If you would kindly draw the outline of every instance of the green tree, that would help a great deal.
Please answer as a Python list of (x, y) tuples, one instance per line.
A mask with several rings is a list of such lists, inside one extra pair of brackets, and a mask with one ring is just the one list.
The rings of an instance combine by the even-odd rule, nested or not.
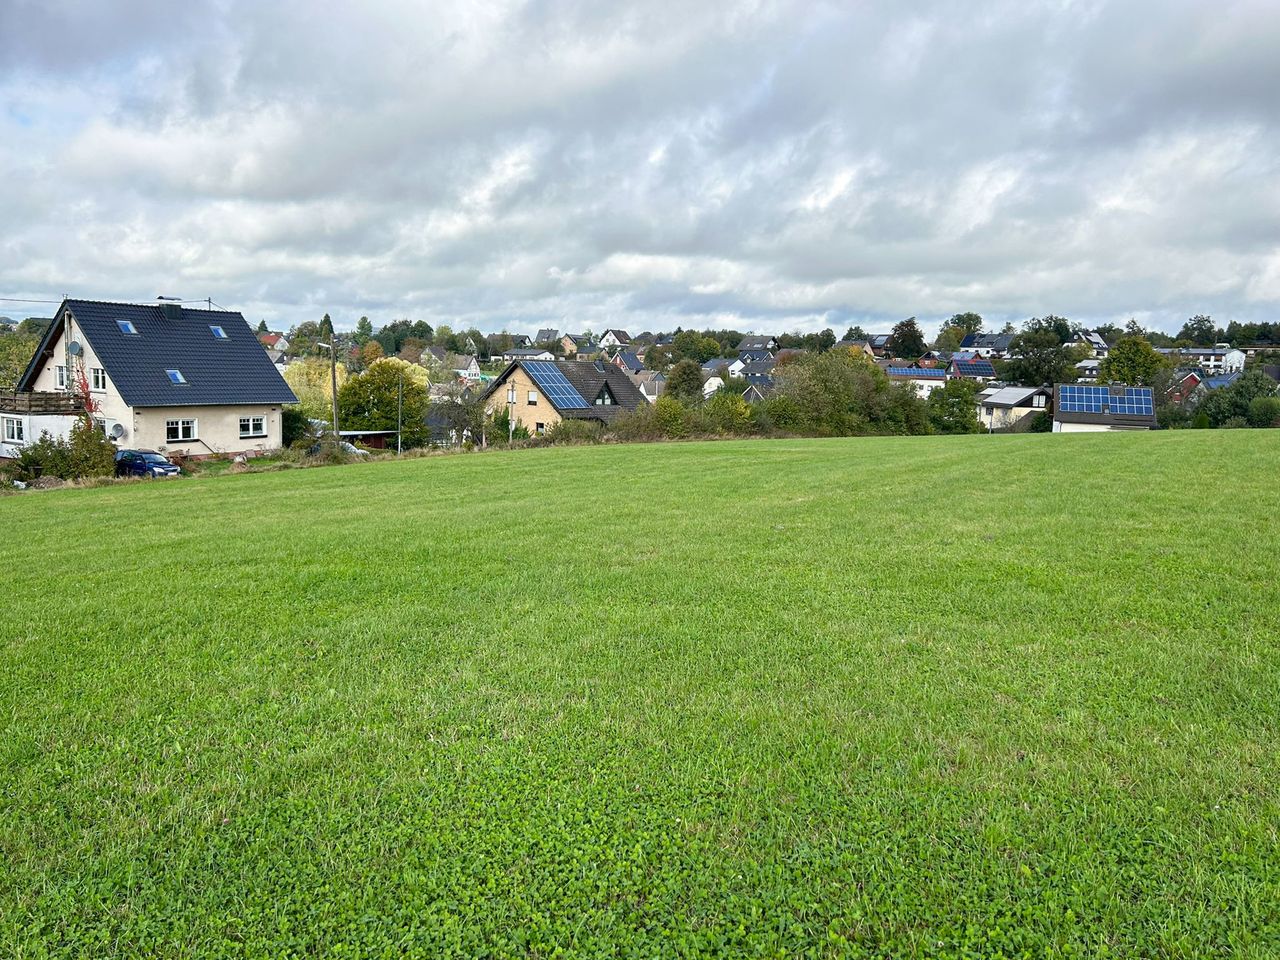
[(964, 332), (959, 327), (948, 325), (941, 329), (933, 345), (936, 350), (948, 352), (955, 352), (959, 350), (964, 336)]
[(1164, 356), (1155, 352), (1150, 343), (1141, 336), (1127, 335), (1119, 340), (1110, 350), (1108, 356), (1101, 362), (1099, 376), (1101, 382), (1123, 383), (1133, 386), (1151, 386), (1159, 371), (1169, 363)]
[(979, 386), (976, 382), (960, 378), (947, 379), (943, 386), (932, 390), (926, 400), (930, 424), (935, 432), (948, 434), (978, 433), (981, 428), (977, 415), (976, 398)]
[(1280, 427), (1280, 397), (1273, 396), (1260, 396), (1253, 399), (1249, 405), (1247, 418), (1250, 425), (1259, 428), (1265, 428)]
[(693, 405), (701, 401), (703, 384), (700, 364), (691, 359), (683, 359), (674, 365), (667, 376), (666, 395), (687, 405)]
[(926, 341), (915, 317), (911, 317), (899, 322), (894, 326), (890, 334), (889, 345), (890, 352), (896, 357), (912, 359), (920, 356), (927, 351)]
[(1176, 340), (1184, 340), (1195, 345), (1211, 345), (1218, 341), (1219, 332), (1215, 326), (1210, 316), (1204, 315), (1195, 315), (1187, 320), (1177, 334)]
[(912, 388), (896, 388), (873, 362), (850, 351), (829, 351), (821, 354), (805, 354), (775, 369), (775, 394), (766, 404), (765, 415), (779, 428), (821, 436), (843, 436), (863, 434), (928, 433), (928, 409)]
[(847, 329), (842, 339), (848, 341), (866, 341), (870, 339), (870, 335), (859, 325), (853, 325)]
[(264, 334), (269, 332), (265, 319), (260, 319), (258, 326), (257, 324), (256, 332), (259, 334)]
[(373, 333), (372, 323), (367, 316), (362, 316), (358, 321), (355, 328), (354, 337), (356, 343), (362, 347), (371, 340)]
[[(331, 382), (329, 359), (313, 355), (295, 361), (284, 368), (283, 377), (299, 401), (299, 407), (308, 418), (327, 421), (331, 418)], [(340, 390), (348, 375), (346, 367), (340, 364), (335, 368)]]
[(1225, 425), (1229, 420), (1240, 419), (1248, 420), (1255, 400), (1261, 398), (1274, 398), (1276, 391), (1276, 384), (1260, 370), (1252, 370), (1244, 373), (1229, 386), (1210, 391), (1197, 408), (1197, 413), (1206, 415), (1211, 426), (1216, 428)]
[(1043, 328), (1019, 334), (1012, 340), (1010, 351), (1012, 355), (1006, 362), (1003, 373), (1004, 378), (1021, 385), (1037, 387), (1062, 383), (1073, 383), (1077, 379), (1075, 365), (1080, 358), (1077, 349), (1059, 342), (1056, 330)]
[(1024, 333), (1050, 332), (1056, 337), (1058, 344), (1070, 344), (1074, 339), (1076, 328), (1065, 318), (1050, 314), (1042, 318), (1033, 317), (1026, 321), (1023, 327)]
[(953, 327), (961, 331), (961, 336), (981, 332), (983, 328), (983, 318), (975, 312), (966, 312), (953, 315), (945, 327)]
[(340, 387), (338, 396), (340, 424), (344, 429), (367, 430), (396, 430), (400, 390), (403, 385), (402, 434), (404, 447), (420, 446), (429, 440), (427, 421), (429, 398), (425, 369), (395, 358), (382, 358), (371, 363), (366, 371), (351, 377)]
[(18, 380), (30, 362), (39, 343), (39, 337), (14, 333), (0, 333), (0, 390), (10, 391), (14, 389)]

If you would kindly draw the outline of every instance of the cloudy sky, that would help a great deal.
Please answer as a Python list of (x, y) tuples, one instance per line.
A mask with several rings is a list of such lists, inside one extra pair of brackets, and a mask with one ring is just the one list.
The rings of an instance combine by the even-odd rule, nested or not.
[[(1005, 2), (558, 2), (243, 0), (0, 0), (0, 297), (146, 299), (162, 294), (213, 300), (280, 328), (330, 312), (341, 326), (406, 317), (493, 330), (733, 326), (761, 331), (877, 328), (914, 314), (930, 327), (956, 311), (977, 310), (993, 325), (1051, 312), (1089, 323), (1136, 317), (1148, 326), (1175, 330), (1190, 313), (1209, 312), (1218, 320), (1276, 319), (1280, 306), (1280, 7), (1276, 0), (1009, 0)], [(0, 303), (3, 315), (49, 314), (53, 308)]]

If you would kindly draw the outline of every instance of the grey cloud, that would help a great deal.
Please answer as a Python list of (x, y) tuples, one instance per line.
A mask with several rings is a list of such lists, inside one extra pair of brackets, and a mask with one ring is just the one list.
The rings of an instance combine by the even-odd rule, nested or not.
[(910, 314), (929, 322), (972, 308), (996, 322), (1050, 311), (1097, 322), (1137, 314), (1170, 329), (1194, 311), (1223, 319), (1271, 317), (1280, 299), (1280, 116), (1280, 7), (1258, 0), (1209, 5), (1187, 0), (869, 4), (754, 2), (696, 5), (655, 0), (619, 8), (570, 0), (486, 5), (382, 0), (360, 6), (239, 0), (171, 5), (134, 0), (110, 5), (9, 3), (0, 8), (0, 246), (7, 282), (0, 295), (206, 296), (285, 326), (327, 311), (345, 323), (407, 315), (458, 325), (664, 328), (707, 321), (767, 330), (888, 323)]

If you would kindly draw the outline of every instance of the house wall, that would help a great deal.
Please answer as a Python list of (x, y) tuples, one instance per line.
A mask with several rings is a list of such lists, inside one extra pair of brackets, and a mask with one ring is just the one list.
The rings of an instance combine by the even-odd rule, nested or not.
[[(37, 414), (0, 411), (0, 458), (12, 459), (18, 456), (23, 447), (38, 440), (43, 432), (47, 432), (55, 439), (67, 440), (77, 420), (77, 416), (62, 414)], [(4, 439), (3, 421), (12, 419), (21, 422), (24, 438), (22, 442), (9, 442)]]
[(1144, 430), (1149, 429), (1144, 427), (1124, 427), (1102, 424), (1064, 423), (1055, 420), (1053, 426), (1053, 432), (1058, 433), (1091, 432), (1126, 432), (1134, 430)]
[[(525, 427), (531, 435), (537, 434), (540, 423), (543, 429), (549, 429), (562, 419), (538, 386), (520, 367), (516, 367), (497, 387), (489, 400), (486, 410), (487, 414), (491, 415), (507, 407), (508, 390), (513, 383), (516, 387), (516, 401), (512, 410), (513, 418), (516, 424)], [(527, 403), (530, 390), (537, 393), (537, 404), (532, 406)]]
[[(125, 448), (154, 449), (163, 453), (180, 452), (195, 456), (205, 456), (217, 453), (238, 453), (255, 454), (278, 448), (282, 445), (281, 422), (281, 407), (265, 405), (220, 405), (216, 406), (183, 406), (135, 408), (126, 434), (118, 444)], [(167, 422), (171, 419), (197, 419), (197, 440), (172, 442), (167, 439)], [(240, 438), (239, 418), (263, 416), (267, 436), (259, 438)]]
[[(86, 376), (91, 378), (90, 370), (103, 367), (78, 325), (74, 321), (65, 325), (63, 335), (53, 346), (52, 355), (36, 375), (32, 388), (36, 392), (58, 392), (56, 368), (65, 364), (67, 359), (66, 348), (72, 340), (79, 342), (84, 349), (80, 358), (73, 358), (73, 367), (82, 368)], [(95, 418), (105, 422), (107, 430), (117, 423), (124, 424), (128, 428), (132, 421), (131, 409), (126, 404), (108, 375), (104, 390), (92, 390), (92, 379), (90, 397), (96, 402)]]

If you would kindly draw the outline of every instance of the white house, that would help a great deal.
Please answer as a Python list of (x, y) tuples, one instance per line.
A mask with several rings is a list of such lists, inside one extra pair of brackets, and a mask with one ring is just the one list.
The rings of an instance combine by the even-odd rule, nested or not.
[[(17, 385), (16, 394), (2, 405), (14, 408), (26, 403), (33, 419), (37, 397), (52, 395), (87, 397), (95, 421), (118, 446), (202, 456), (218, 453), (256, 453), (281, 446), (281, 409), (296, 398), (239, 312), (186, 308), (175, 303), (137, 304), (66, 300), (60, 307)], [(29, 418), (21, 428), (23, 443), (37, 439), (41, 424)], [(76, 415), (68, 411), (52, 433), (67, 435)], [(18, 410), (2, 414), (10, 421), (20, 419)], [(19, 428), (9, 423), (4, 429), (12, 436)]]
[(933, 368), (890, 366), (885, 370), (891, 381), (910, 385), (920, 397), (925, 398), (934, 390), (945, 385), (947, 378), (947, 369)]
[(1158, 352), (1168, 356), (1180, 357), (1184, 363), (1199, 365), (1211, 374), (1238, 372), (1244, 370), (1246, 358), (1244, 351), (1236, 349), (1225, 343), (1220, 343), (1212, 347), (1158, 348)]
[(976, 400), (978, 417), (982, 426), (989, 431), (1004, 429), (1013, 426), (1027, 416), (1046, 410), (1051, 397), (1051, 391), (1047, 388), (1017, 387), (989, 387), (978, 394)]
[(538, 348), (513, 348), (502, 353), (499, 358), (504, 362), (513, 362), (517, 360), (526, 361), (535, 361), (539, 360), (550, 361), (555, 359), (554, 354), (547, 350)]
[(627, 347), (631, 342), (631, 338), (626, 331), (615, 329), (610, 329), (605, 331), (599, 342), (601, 347), (606, 348)]

